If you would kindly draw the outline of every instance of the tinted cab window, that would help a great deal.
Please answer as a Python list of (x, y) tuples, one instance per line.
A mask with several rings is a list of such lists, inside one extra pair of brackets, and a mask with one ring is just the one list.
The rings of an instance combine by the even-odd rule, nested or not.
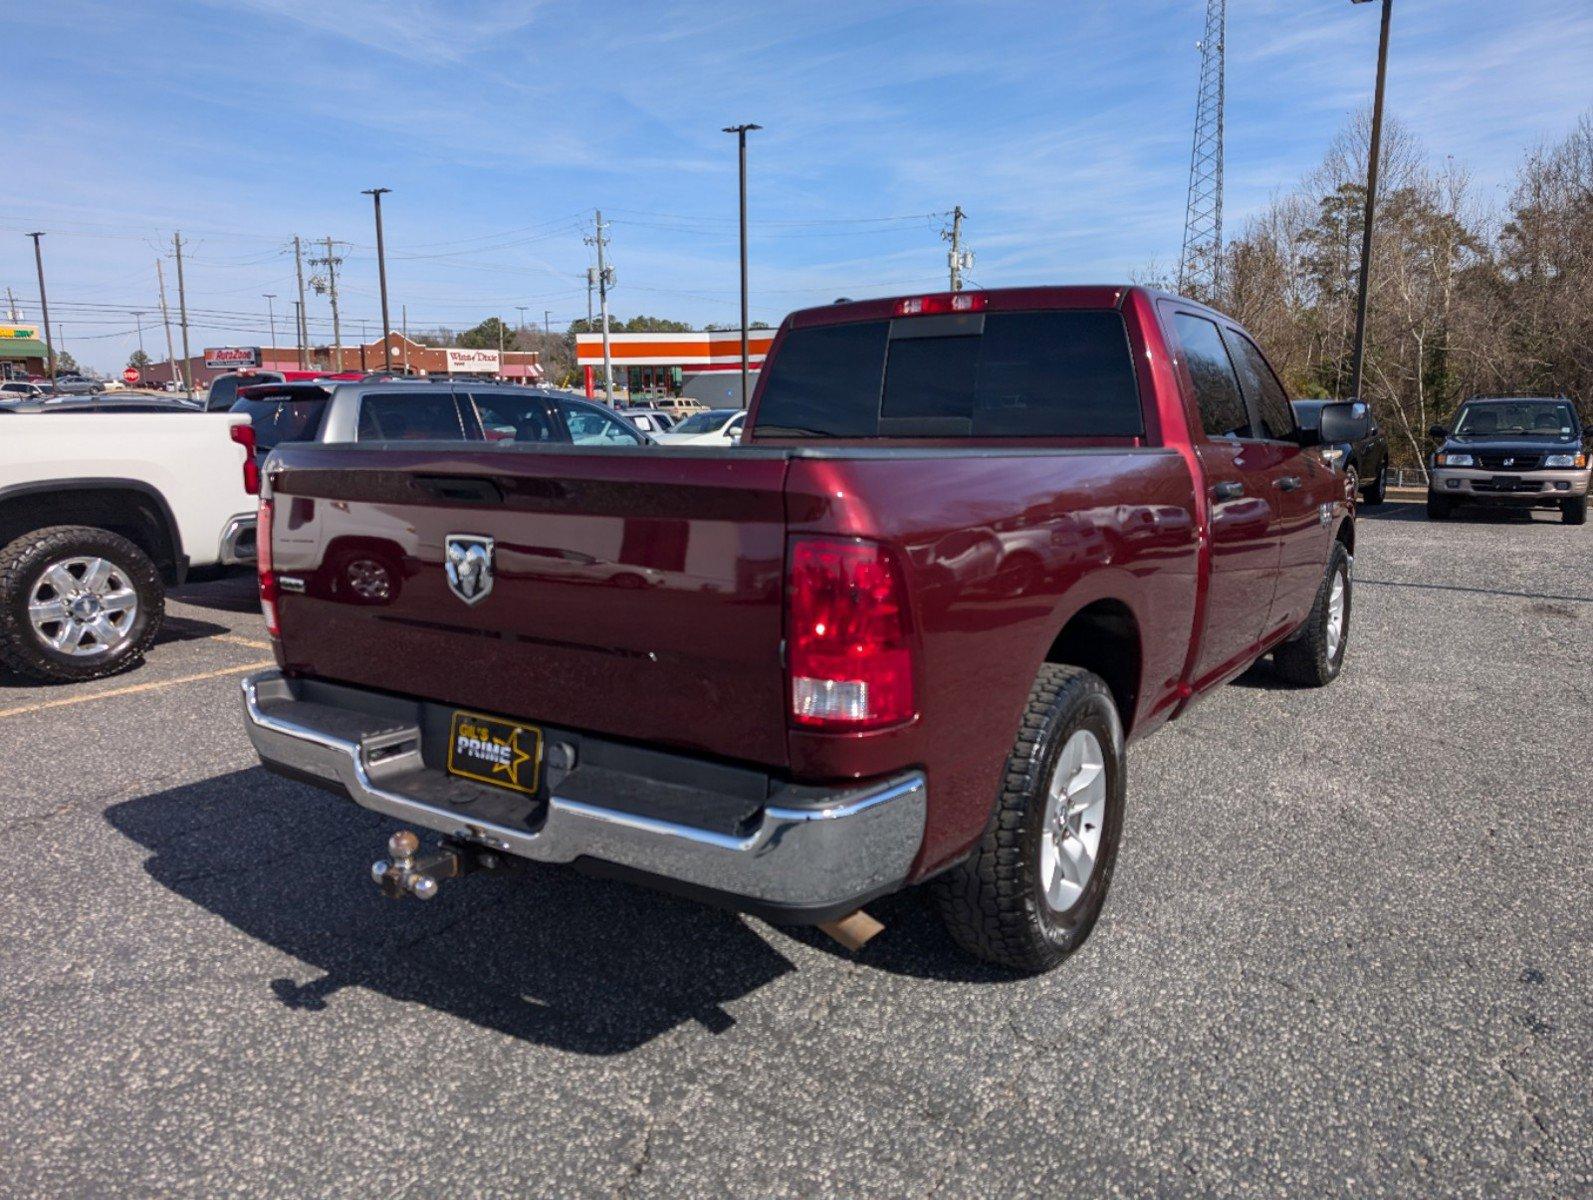
[(1210, 438), (1247, 438), (1252, 436), (1250, 421), (1235, 371), (1216, 324), (1208, 319), (1187, 313), (1176, 313), (1174, 324), (1186, 366), (1193, 384), (1203, 432)]
[(1283, 388), (1259, 350), (1248, 337), (1231, 328), (1223, 331), (1246, 394), (1251, 400), (1261, 425), (1261, 436), (1274, 440), (1289, 440), (1295, 432), (1294, 414)]
[(231, 409), (238, 397), (239, 387), (283, 381), (282, 377), (271, 373), (258, 373), (250, 375), (233, 374), (220, 375), (211, 383), (206, 400), (206, 411), (225, 411)]
[(768, 369), (755, 432), (764, 437), (819, 435), (838, 437), (1039, 436), (1133, 437), (1144, 431), (1127, 332), (1117, 311), (1045, 310), (917, 316), (788, 330)]

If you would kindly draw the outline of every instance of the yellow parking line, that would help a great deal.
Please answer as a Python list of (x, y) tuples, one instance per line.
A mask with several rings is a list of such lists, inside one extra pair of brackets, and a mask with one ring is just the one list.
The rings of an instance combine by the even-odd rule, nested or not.
[(156, 690), (188, 683), (232, 675), (274, 666), (274, 660), (268, 659), (252, 663), (169, 679), (131, 685), (85, 695), (78, 695), (0, 710), (0, 718), (21, 715), (49, 709)]
[(261, 650), (270, 650), (272, 645), (268, 642), (228, 633), (215, 635), (205, 640), (218, 641)]

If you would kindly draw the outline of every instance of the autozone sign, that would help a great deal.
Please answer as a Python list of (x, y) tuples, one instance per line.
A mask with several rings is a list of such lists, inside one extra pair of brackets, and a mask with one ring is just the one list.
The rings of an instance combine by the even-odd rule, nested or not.
[(483, 372), (498, 373), (500, 366), (500, 356), (497, 351), (478, 349), (446, 348), (447, 371), (451, 372)]
[(206, 368), (215, 369), (232, 369), (256, 367), (260, 366), (260, 351), (258, 347), (218, 347), (204, 350), (204, 359)]

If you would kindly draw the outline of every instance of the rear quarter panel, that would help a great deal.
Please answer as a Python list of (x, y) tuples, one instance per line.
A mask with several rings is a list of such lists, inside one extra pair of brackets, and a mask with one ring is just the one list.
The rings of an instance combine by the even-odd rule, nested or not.
[(859, 535), (884, 540), (897, 551), (908, 577), (915, 636), (920, 640), (919, 716), (907, 726), (864, 735), (788, 733), (792, 773), (810, 779), (859, 777), (917, 764), (930, 780), (930, 822), (915, 870), (922, 874), (959, 856), (982, 834), (1036, 673), (1066, 622), (1092, 601), (1111, 598), (1126, 604), (1139, 624), (1142, 668), (1134, 736), (1163, 721), (1176, 703), (1194, 624), (1198, 545), (1193, 484), (1185, 460), (1172, 450), (1130, 449), (1090, 451), (896, 451), (880, 456), (794, 458), (786, 483), (789, 533)]

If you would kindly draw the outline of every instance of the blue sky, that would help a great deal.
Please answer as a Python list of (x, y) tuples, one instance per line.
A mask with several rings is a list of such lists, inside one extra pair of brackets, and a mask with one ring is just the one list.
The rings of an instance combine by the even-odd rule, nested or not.
[[(371, 216), (362, 187), (392, 187), (384, 205), (394, 323), (406, 303), (412, 327), (465, 327), (492, 313), (559, 325), (585, 313), (583, 229), (598, 206), (612, 219), (613, 311), (733, 322), (737, 306), (734, 141), (720, 127), (751, 120), (751, 239), (753, 316), (774, 323), (788, 310), (833, 299), (933, 289), (945, 280), (941, 213), (962, 204), (979, 286), (1106, 280), (1176, 259), (1180, 240), (1204, 0), (810, 4), (426, 0), (53, 1), (8, 15), (8, 167), (0, 176), (0, 289), (11, 285), (35, 321), (37, 292), (28, 230), (43, 228), (53, 321), (80, 362), (112, 371), (134, 347), (132, 310), (156, 311), (155, 257), (179, 228), (190, 242), (187, 277), (195, 346), (265, 341), (265, 292), (276, 292), (279, 330), (294, 293), (291, 236), (343, 241), (345, 321), (380, 326)], [(1593, 5), (1586, 0), (1396, 0), (1388, 106), (1434, 153), (1468, 164), (1483, 199), (1500, 199), (1524, 150), (1561, 137), (1593, 102)], [(1340, 0), (1229, 0), (1226, 212), (1229, 230), (1315, 163), (1338, 128), (1371, 97), (1377, 7)], [(330, 326), (326, 300), (310, 296), (316, 327)], [(144, 344), (159, 359), (164, 348), (148, 317)]]

